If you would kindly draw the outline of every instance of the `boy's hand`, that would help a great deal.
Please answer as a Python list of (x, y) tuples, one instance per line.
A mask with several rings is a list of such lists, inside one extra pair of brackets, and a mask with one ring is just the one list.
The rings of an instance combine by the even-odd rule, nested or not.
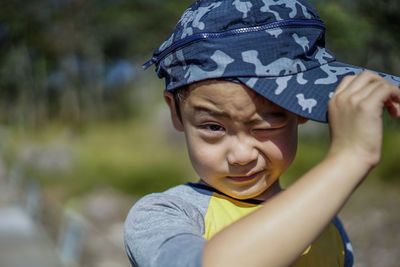
[(349, 159), (349, 164), (355, 160), (359, 163), (365, 163), (367, 168), (371, 168), (378, 164), (381, 153), (383, 108), (387, 107), (390, 115), (396, 118), (400, 118), (400, 90), (389, 82), (378, 75), (368, 71), (366, 71), (354, 76), (348, 76), (343, 79), (329, 103), (329, 119), (332, 141), (330, 155), (336, 156), (343, 155)]

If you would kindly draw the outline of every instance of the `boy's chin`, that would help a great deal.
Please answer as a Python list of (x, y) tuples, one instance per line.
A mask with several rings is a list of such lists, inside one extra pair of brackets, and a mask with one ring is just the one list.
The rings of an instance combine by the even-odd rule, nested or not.
[(233, 198), (241, 200), (252, 199), (256, 199), (264, 201), (268, 199), (281, 191), (281, 187), (280, 186), (279, 181), (269, 185), (265, 182), (261, 180), (253, 184), (238, 186), (236, 185), (232, 187), (225, 187), (224, 190), (219, 190), (229, 196)]
[(229, 196), (233, 198), (242, 200), (251, 199), (257, 198), (265, 193), (268, 189), (268, 187), (263, 187), (256, 185), (252, 184), (254, 185), (251, 185), (233, 188), (224, 188), (222, 192)]

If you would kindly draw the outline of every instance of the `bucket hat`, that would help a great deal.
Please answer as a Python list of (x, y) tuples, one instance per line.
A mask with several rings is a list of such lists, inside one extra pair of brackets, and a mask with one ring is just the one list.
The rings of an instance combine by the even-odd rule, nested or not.
[[(330, 98), (343, 77), (361, 72), (363, 68), (337, 61), (333, 53), (325, 47), (325, 26), (314, 7), (304, 0), (260, 0), (246, 1), (240, 0), (222, 1), (200, 0), (191, 5), (183, 14), (169, 38), (155, 51), (152, 58), (142, 66), (146, 68), (155, 63), (158, 76), (165, 79), (166, 90), (170, 91), (201, 80), (220, 78), (233, 78), (248, 86), (259, 94), (278, 105), (305, 118), (327, 123), (327, 107)], [(400, 87), (400, 77), (377, 72), (383, 77)]]

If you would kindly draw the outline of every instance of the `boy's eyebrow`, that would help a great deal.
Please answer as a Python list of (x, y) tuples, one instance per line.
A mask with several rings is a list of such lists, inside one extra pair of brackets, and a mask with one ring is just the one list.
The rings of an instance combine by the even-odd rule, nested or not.
[[(267, 120), (279, 121), (279, 122), (286, 119), (287, 118), (287, 114), (285, 112), (277, 110), (269, 110), (271, 111), (262, 112), (264, 113), (260, 114), (261, 118), (259, 118), (253, 119), (246, 123), (247, 124), (251, 124), (262, 121), (262, 120), (269, 121)], [(193, 107), (194, 111), (194, 114), (200, 116), (204, 115), (208, 115), (217, 117), (230, 118), (231, 116), (227, 113), (226, 112), (212, 109), (202, 106), (195, 106)]]
[(255, 124), (261, 122), (266, 121), (270, 123), (280, 123), (286, 121), (287, 117), (287, 114), (284, 112), (280, 111), (276, 111), (272, 110), (274, 111), (267, 111), (259, 115), (262, 117), (260, 118), (253, 119), (246, 123), (247, 124), (252, 125), (250, 124)]
[(194, 114), (197, 115), (209, 115), (219, 117), (229, 118), (230, 117), (229, 114), (223, 111), (220, 111), (208, 108), (209, 107), (199, 106), (195, 106), (193, 107), (194, 111)]

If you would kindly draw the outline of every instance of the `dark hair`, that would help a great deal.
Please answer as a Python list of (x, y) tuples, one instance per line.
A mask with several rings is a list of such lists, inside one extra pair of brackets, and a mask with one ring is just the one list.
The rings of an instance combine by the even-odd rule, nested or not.
[(188, 96), (189, 90), (188, 86), (182, 86), (184, 87), (180, 87), (172, 91), (173, 96), (175, 104), (176, 111), (179, 118), (182, 123), (181, 109), (180, 106), (181, 104), (186, 98)]

